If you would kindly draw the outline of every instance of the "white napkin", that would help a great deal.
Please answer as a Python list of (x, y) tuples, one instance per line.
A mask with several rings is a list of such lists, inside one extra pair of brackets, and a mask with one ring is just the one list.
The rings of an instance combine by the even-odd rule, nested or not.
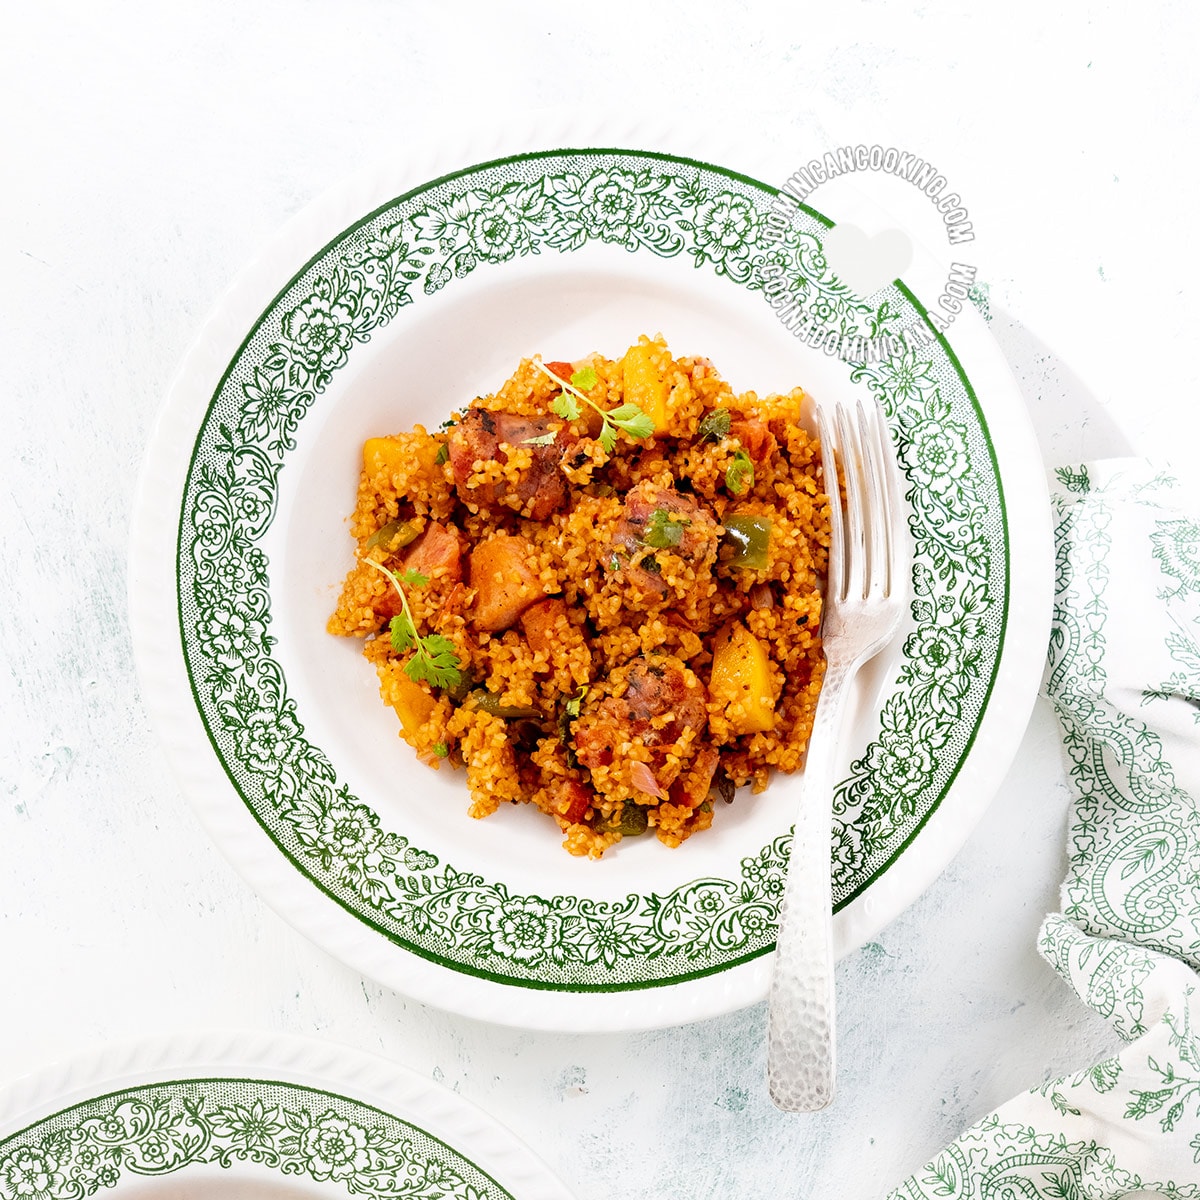
[(1056, 470), (1051, 484), (1056, 521), (1056, 601), (1045, 687), (1060, 719), (1073, 798), (1068, 838), (1069, 871), (1061, 889), (1062, 912), (1044, 920), (1038, 948), (1083, 1001), (1107, 1019), (1127, 1045), (1111, 1058), (1016, 1097), (976, 1125), (892, 1193), (889, 1200), (1108, 1200), (1137, 1196), (1200, 1198), (1200, 976), (1200, 741), (1200, 498), (1171, 474), (1139, 460), (1116, 460)]

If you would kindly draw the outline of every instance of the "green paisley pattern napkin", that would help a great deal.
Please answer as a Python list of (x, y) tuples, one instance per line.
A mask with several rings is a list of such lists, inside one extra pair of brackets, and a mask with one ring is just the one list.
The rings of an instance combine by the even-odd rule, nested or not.
[(890, 1200), (1109, 1200), (1137, 1196), (1200, 1198), (1200, 903), (1200, 500), (1182, 481), (1139, 460), (1118, 460), (1056, 470), (1052, 484), (1056, 529), (1056, 601), (1045, 687), (1061, 723), (1073, 798), (1061, 912), (1045, 919), (1038, 949), (1083, 1001), (1105, 1017), (1126, 1045), (1113, 1057), (1017, 1097), (980, 1122), (891, 1194)]

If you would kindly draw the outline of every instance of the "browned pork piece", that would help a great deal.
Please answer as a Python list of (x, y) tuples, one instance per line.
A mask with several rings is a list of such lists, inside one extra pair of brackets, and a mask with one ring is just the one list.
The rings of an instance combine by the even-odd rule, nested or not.
[(662, 575), (656, 552), (662, 549), (696, 564), (714, 556), (719, 538), (717, 521), (693, 497), (644, 479), (627, 493), (622, 515), (612, 540), (616, 563), (634, 585), (644, 593), (664, 595), (669, 585)]
[[(462, 577), (461, 561), (465, 542), (457, 528), (431, 520), (402, 556), (398, 570), (403, 574), (413, 569), (433, 581), (459, 582)], [(382, 620), (390, 620), (401, 613), (400, 595), (390, 584), (373, 604), (374, 611)]]
[(512, 626), (524, 611), (545, 597), (545, 591), (530, 565), (535, 555), (534, 546), (524, 537), (498, 533), (476, 546), (469, 556), (469, 585), (476, 593), (470, 607), (470, 621), (476, 628), (490, 632), (497, 632)]
[[(488, 509), (503, 505), (535, 520), (543, 520), (567, 504), (567, 481), (558, 467), (564, 451), (577, 440), (566, 423), (556, 418), (531, 418), (472, 407), (454, 427), (449, 437), (448, 454), (459, 498), (466, 504)], [(510, 456), (502, 446), (530, 451), (532, 460), (513, 482), (505, 476), (470, 487), (471, 477), (488, 463), (508, 464)], [(555, 439), (548, 444), (537, 444), (537, 440), (549, 436)]]
[[(639, 659), (612, 672), (604, 688), (608, 693), (574, 725), (574, 747), (580, 763), (593, 770), (611, 766), (635, 738), (651, 752), (650, 764), (634, 762), (630, 780), (638, 790), (664, 799), (685, 763), (666, 761), (686, 730), (694, 730), (693, 746), (701, 743), (707, 722), (705, 685), (677, 658), (665, 655)], [(717, 765), (714, 759), (708, 772), (709, 780)]]

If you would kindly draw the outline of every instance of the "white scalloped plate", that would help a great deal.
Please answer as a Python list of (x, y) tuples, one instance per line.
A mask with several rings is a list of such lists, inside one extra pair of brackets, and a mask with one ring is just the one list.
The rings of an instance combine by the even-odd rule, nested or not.
[(421, 1200), (570, 1200), (570, 1193), (514, 1134), (457, 1095), (391, 1062), (344, 1047), (277, 1035), (212, 1033), (150, 1040), (112, 1048), (37, 1072), (0, 1091), (0, 1194), (13, 1197), (107, 1195), (154, 1200), (287, 1200), (302, 1198), (401, 1195)]
[[(289, 224), (239, 280), (204, 327), (172, 386), (146, 459), (131, 549), (131, 614), (143, 691), (183, 787), (223, 851), (284, 918), (352, 966), (418, 999), (480, 1019), (569, 1031), (647, 1028), (718, 1015), (764, 996), (797, 778), (777, 779), (766, 793), (720, 809), (714, 829), (673, 851), (647, 838), (624, 842), (597, 864), (565, 855), (552, 824), (523, 805), (472, 823), (461, 774), (429, 771), (411, 759), (357, 646), (323, 633), (352, 549), (347, 527), (364, 437), (439, 421), (469, 396), (495, 389), (524, 354), (573, 359), (595, 349), (615, 356), (641, 332), (663, 331), (675, 352), (707, 354), (738, 391), (804, 386), (819, 399), (881, 395), (903, 450), (917, 545), (917, 592), (906, 634), (864, 674), (843, 748), (835, 855), (836, 939), (841, 952), (869, 938), (932, 881), (966, 838), (1009, 767), (1037, 692), (1050, 617), (1051, 541), (1043, 469), (1021, 399), (981, 319), (967, 311), (927, 355), (860, 372), (800, 345), (773, 316), (755, 282), (771, 188), (731, 167), (753, 168), (752, 151), (721, 167), (658, 150), (589, 149), (569, 140), (512, 140), (507, 152), (469, 147), (386, 164), (334, 189)], [(859, 320), (819, 253), (825, 218), (811, 212), (788, 253), (804, 278)], [(918, 321), (923, 309), (907, 289), (888, 289), (891, 309)]]

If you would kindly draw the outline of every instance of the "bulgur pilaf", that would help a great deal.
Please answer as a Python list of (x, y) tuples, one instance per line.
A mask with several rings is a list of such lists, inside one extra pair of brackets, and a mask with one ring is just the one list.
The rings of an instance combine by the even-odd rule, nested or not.
[(651, 830), (670, 847), (712, 824), (714, 794), (728, 801), (741, 784), (762, 792), (772, 769), (791, 773), (802, 763), (824, 670), (819, 634), (829, 515), (816, 440), (799, 424), (803, 389), (775, 395), (736, 394), (704, 357), (673, 358), (663, 340), (643, 337), (618, 360), (594, 356), (569, 363), (526, 359), (495, 394), (478, 398), (435, 433), (423, 429), (368, 440), (351, 529), (358, 551), (327, 629), (336, 635), (361, 637), (406, 740), (429, 766), (465, 765), (472, 817), (486, 817), (506, 801), (532, 803), (556, 820), (571, 854), (599, 857), (610, 844)]

